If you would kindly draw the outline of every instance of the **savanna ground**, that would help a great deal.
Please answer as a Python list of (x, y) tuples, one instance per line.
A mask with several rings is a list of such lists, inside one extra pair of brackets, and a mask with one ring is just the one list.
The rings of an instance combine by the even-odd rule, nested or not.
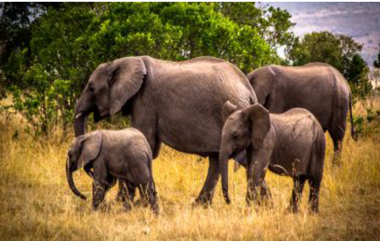
[[(245, 201), (246, 185), (244, 168), (233, 174), (231, 161), (230, 163), (230, 187), (233, 204), (227, 207), (222, 198), (220, 184), (218, 184), (212, 208), (192, 208), (192, 203), (201, 188), (206, 176), (208, 161), (193, 155), (182, 154), (165, 146), (162, 151), (159, 158), (154, 161), (154, 175), (160, 200), (161, 214), (156, 217), (148, 208), (136, 207), (128, 213), (122, 212), (122, 206), (115, 201), (116, 187), (107, 195), (108, 207), (105, 212), (95, 212), (91, 210), (91, 198), (84, 202), (72, 194), (68, 187), (65, 174), (65, 162), (66, 152), (72, 139), (59, 143), (59, 131), (47, 139), (42, 138), (36, 139), (25, 133), (26, 124), (20, 116), (6, 117), (3, 113), (0, 117), (0, 240), (171, 240), (216, 240), (220, 239), (239, 240), (263, 239), (268, 240), (380, 240), (380, 143), (379, 120), (375, 121), (370, 130), (355, 143), (347, 132), (344, 144), (344, 150), (341, 160), (342, 164), (339, 168), (331, 166), (332, 154), (332, 144), (329, 136), (326, 157), (325, 168), (320, 197), (320, 213), (316, 215), (307, 212), (308, 185), (305, 186), (300, 213), (296, 214), (289, 214), (285, 211), (289, 202), (292, 186), (292, 179), (268, 173), (267, 180), (273, 195), (274, 207), (265, 206), (258, 208), (247, 207)], [(87, 196), (91, 196), (91, 180), (82, 170), (73, 175), (77, 185)], [(364, 114), (361, 106), (357, 104), (354, 115)], [(376, 109), (380, 109), (380, 101), (377, 101)]]

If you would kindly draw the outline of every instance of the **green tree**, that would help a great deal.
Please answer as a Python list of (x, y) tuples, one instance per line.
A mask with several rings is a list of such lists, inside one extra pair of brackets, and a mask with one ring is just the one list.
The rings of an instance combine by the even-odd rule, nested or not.
[[(44, 13), (45, 13), (48, 6), (59, 8), (60, 4), (58, 3), (16, 3), (9, 2), (5, 3), (0, 3), (1, 14), (0, 19), (0, 32), (2, 33), (0, 36), (0, 66), (6, 65), (13, 52), (21, 52), (25, 47), (28, 51), (25, 53), (26, 57), (23, 61), (29, 61), (30, 54), (29, 47), (31, 36), (32, 27), (35, 22), (33, 20), (37, 18)], [(10, 78), (6, 78), (2, 77), (3, 67), (0, 70), (0, 99), (5, 93), (5, 86), (9, 85)], [(14, 76), (15, 78), (19, 78), (21, 76)], [(12, 74), (20, 74), (15, 72)]]
[(240, 24), (248, 25), (256, 29), (262, 38), (275, 50), (282, 46), (290, 46), (293, 42), (295, 38), (292, 28), (296, 23), (291, 22), (291, 14), (287, 11), (279, 8), (275, 8), (271, 6), (259, 4), (252, 2), (237, 2), (235, 3), (221, 3), (217, 5), (222, 13), (237, 23)]
[[(256, 29), (249, 25), (236, 23), (216, 10), (217, 3), (177, 3), (173, 4), (167, 3), (116, 3), (110, 5), (108, 11), (93, 23), (89, 37), (94, 51), (104, 60), (106, 55), (110, 59), (123, 56), (134, 55), (150, 55), (154, 57), (171, 60), (181, 60), (208, 55), (223, 58), (237, 64), (242, 70), (247, 72), (254, 68), (267, 64), (273, 60), (272, 55), (274, 51), (265, 42)], [(109, 45), (108, 51), (103, 47)]]
[(307, 33), (301, 41), (298, 37), (294, 42), (293, 45), (287, 49), (287, 54), (290, 61), (296, 66), (303, 65), (312, 62), (323, 62), (332, 65), (340, 71), (348, 81), (352, 89), (354, 96), (364, 98), (370, 92), (371, 88), (368, 78), (369, 69), (366, 63), (359, 54), (362, 49), (363, 45), (354, 41), (351, 36), (343, 35), (335, 35), (329, 32), (326, 31), (322, 32), (315, 32), (308, 34)]
[(5, 77), (9, 82), (7, 88), (13, 96), (14, 108), (26, 118), (35, 129), (35, 133), (42, 133), (46, 134), (54, 125), (61, 124), (65, 130), (72, 119), (72, 111), (77, 97), (80, 90), (83, 86), (83, 82), (78, 80), (83, 80), (89, 76), (90, 70), (86, 68), (87, 60), (85, 52), (86, 47), (76, 40), (86, 29), (91, 22), (93, 15), (89, 10), (89, 6), (84, 4), (73, 7), (68, 4), (59, 9), (49, 7), (47, 12), (40, 17), (30, 30), (31, 37), (28, 44), (29, 45), (12, 52), (7, 61), (2, 67)]
[(368, 76), (369, 72), (369, 68), (366, 63), (361, 57), (359, 54), (354, 54), (354, 55), (349, 63), (349, 65), (346, 72), (346, 77), (349, 81), (350, 84), (352, 88), (353, 95), (358, 97), (361, 99), (365, 99), (365, 97), (369, 94), (372, 89), (372, 85), (370, 84)]
[[(100, 63), (127, 56), (148, 55), (158, 58), (177, 61), (202, 56), (213, 56), (226, 59), (235, 64), (245, 72), (267, 64), (280, 61), (275, 49), (281, 45), (285, 45), (290, 41), (292, 34), (289, 29), (292, 25), (289, 21), (291, 15), (281, 10), (267, 7), (259, 8), (253, 3), (240, 4), (202, 3), (146, 3), (74, 3), (23, 5), (7, 5), (16, 18), (2, 17), (0, 20), (18, 26), (19, 18), (28, 23), (19, 25), (28, 32), (25, 38), (25, 43), (13, 46), (11, 39), (13, 28), (3, 25), (6, 36), (0, 48), (4, 47), (11, 49), (0, 65), (0, 85), (6, 91), (12, 94), (14, 102), (13, 107), (29, 121), (38, 133), (48, 133), (52, 127), (59, 125), (65, 129), (71, 122), (75, 102), (92, 72)], [(238, 18), (238, 12), (245, 9), (248, 16), (254, 16), (260, 23), (247, 19)]]

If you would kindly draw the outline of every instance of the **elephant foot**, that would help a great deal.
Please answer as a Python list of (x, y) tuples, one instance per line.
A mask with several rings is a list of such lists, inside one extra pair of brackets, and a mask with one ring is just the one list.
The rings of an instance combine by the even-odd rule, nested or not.
[(317, 207), (311, 207), (312, 208), (308, 209), (309, 211), (310, 212), (308, 213), (315, 214), (319, 213), (319, 208)]
[(148, 207), (149, 206), (149, 202), (147, 200), (143, 199), (139, 199), (134, 202), (134, 206)]
[(210, 207), (212, 204), (212, 197), (211, 199), (210, 195), (200, 195), (198, 198), (197, 197), (193, 203), (193, 207), (201, 207), (199, 206), (206, 208)]
[(155, 215), (159, 215), (160, 211), (160, 209), (158, 203), (156, 203), (152, 205), (151, 208), (153, 212)]
[(295, 214), (298, 213), (298, 207), (297, 207), (293, 205), (289, 205), (287, 209), (286, 208), (286, 213), (291, 213)]
[(255, 191), (248, 191), (246, 195), (246, 200), (247, 206), (254, 206), (252, 205), (257, 204), (259, 206), (261, 203), (259, 198)]

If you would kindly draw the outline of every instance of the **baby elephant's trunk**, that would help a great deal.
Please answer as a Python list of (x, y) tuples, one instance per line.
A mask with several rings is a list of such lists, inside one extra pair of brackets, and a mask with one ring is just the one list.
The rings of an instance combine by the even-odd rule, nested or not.
[(226, 154), (220, 153), (219, 159), (220, 165), (221, 173), (222, 189), (224, 198), (226, 203), (229, 204), (231, 203), (229, 196), (228, 187), (228, 162), (229, 158), (228, 154)]
[(73, 171), (69, 170), (71, 169), (70, 166), (69, 158), (67, 158), (66, 169), (66, 173), (69, 186), (73, 193), (77, 196), (84, 200), (86, 200), (86, 197), (81, 193), (79, 191), (76, 187), (73, 180)]

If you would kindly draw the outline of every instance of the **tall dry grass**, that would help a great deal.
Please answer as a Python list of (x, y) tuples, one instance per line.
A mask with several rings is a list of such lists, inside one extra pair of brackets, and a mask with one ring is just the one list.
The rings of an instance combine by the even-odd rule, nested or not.
[[(26, 125), (20, 117), (14, 116), (8, 120), (3, 114), (0, 118), (0, 240), (188, 240), (192, 239), (201, 240), (251, 240), (255, 239), (278, 240), (380, 240), (380, 134), (376, 133), (362, 138), (356, 143), (347, 135), (341, 160), (343, 165), (339, 168), (331, 167), (332, 145), (329, 136), (325, 168), (320, 197), (320, 213), (316, 215), (307, 212), (308, 185), (305, 189), (299, 214), (287, 214), (285, 210), (289, 202), (292, 185), (291, 179), (268, 173), (267, 181), (273, 193), (274, 207), (264, 207), (257, 208), (247, 207), (245, 203), (246, 182), (243, 168), (236, 173), (230, 172), (230, 185), (233, 204), (228, 206), (224, 203), (218, 183), (212, 208), (192, 208), (192, 203), (201, 188), (207, 172), (207, 160), (191, 155), (183, 154), (166, 147), (162, 150), (159, 158), (154, 161), (154, 175), (160, 199), (161, 214), (155, 217), (148, 208), (136, 207), (128, 213), (122, 212), (122, 205), (115, 202), (116, 187), (107, 195), (108, 209), (104, 212), (92, 212), (90, 201), (83, 201), (73, 195), (67, 185), (64, 169), (66, 152), (71, 140), (60, 144), (57, 137), (46, 140), (36, 140), (22, 131)], [(76, 184), (87, 196), (91, 196), (91, 180), (81, 171), (75, 175)]]

